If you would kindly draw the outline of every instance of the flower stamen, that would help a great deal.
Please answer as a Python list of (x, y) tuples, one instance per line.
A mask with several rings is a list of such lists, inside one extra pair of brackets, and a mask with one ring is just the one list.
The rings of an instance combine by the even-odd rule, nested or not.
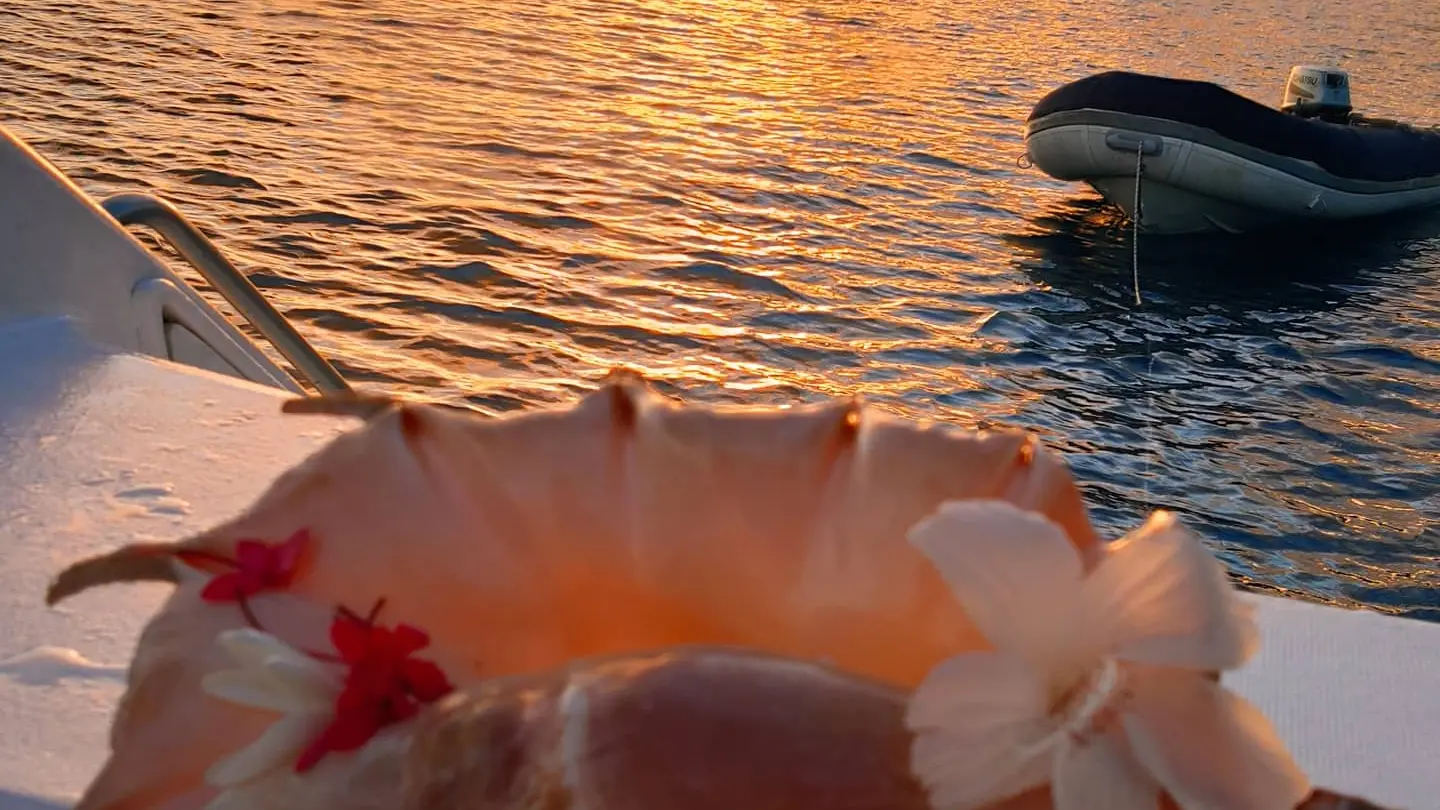
[(1059, 721), (1059, 733), (1068, 736), (1075, 745), (1084, 745), (1110, 729), (1117, 720), (1129, 695), (1126, 679), (1118, 661), (1107, 656), (1087, 677), (1063, 698), (1056, 716)]

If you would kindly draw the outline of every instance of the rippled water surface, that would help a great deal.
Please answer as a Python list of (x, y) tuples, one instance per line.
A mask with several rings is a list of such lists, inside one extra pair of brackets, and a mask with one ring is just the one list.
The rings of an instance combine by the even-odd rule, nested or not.
[(1440, 218), (1429, 216), (1262, 239), (1141, 239), (1142, 307), (1131, 302), (1131, 242), (1089, 191), (1016, 166), (1028, 107), (1055, 85), (1101, 69), (1125, 68), (1212, 79), (1274, 104), (1291, 63), (1335, 60), (1353, 70), (1357, 107), (1373, 113), (1414, 119), (1440, 108), (1440, 12), (1431, 3), (1391, 2), (882, 0), (212, 0), (0, 3), (0, 118), (98, 196), (136, 189), (168, 196), (200, 223), (346, 375), (366, 386), (415, 391), (493, 411), (572, 399), (614, 364), (637, 366), (685, 398), (776, 402), (857, 393), (904, 414), (1033, 426), (1069, 455), (1101, 525), (1118, 532), (1151, 507), (1171, 506), (1201, 528), (1255, 587), (1440, 620)]

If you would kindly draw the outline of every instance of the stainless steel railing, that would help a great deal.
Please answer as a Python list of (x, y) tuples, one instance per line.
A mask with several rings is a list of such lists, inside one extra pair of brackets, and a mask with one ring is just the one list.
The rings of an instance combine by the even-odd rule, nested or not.
[(352, 388), (335, 369), (222, 253), (216, 245), (169, 203), (159, 198), (141, 194), (119, 194), (103, 201), (102, 207), (122, 225), (145, 225), (154, 231), (210, 284), (296, 368), (303, 378), (323, 394), (350, 393)]

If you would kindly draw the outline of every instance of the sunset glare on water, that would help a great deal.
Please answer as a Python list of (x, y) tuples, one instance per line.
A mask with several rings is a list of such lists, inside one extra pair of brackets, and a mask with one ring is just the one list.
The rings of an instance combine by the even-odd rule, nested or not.
[(1130, 234), (1091, 190), (1020, 166), (1024, 120), (1035, 101), (1058, 85), (1102, 70), (1123, 69), (1214, 81), (1269, 105), (1278, 103), (1290, 65), (1319, 62), (1348, 68), (1357, 110), (1430, 124), (1440, 117), (1440, 5), (1405, 2), (993, 0), (729, 0), (233, 0), (11, 0), (0, 5), (0, 120), (98, 197), (135, 190), (166, 197), (199, 224), (355, 385), (468, 403), (488, 413), (573, 400), (617, 364), (639, 368), (669, 394), (697, 400), (777, 404), (856, 394), (906, 416), (1032, 427), (1067, 456), (1103, 531), (1122, 532), (1152, 508), (1171, 508), (1200, 530), (1244, 582), (1262, 591), (1440, 619), (1440, 214), (1263, 237), (1140, 238), (1141, 307), (1133, 304)]

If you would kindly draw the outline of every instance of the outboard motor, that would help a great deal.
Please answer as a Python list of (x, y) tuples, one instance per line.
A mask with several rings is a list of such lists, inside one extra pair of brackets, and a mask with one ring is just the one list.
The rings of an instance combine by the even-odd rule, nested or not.
[(1352, 112), (1349, 73), (1343, 69), (1310, 65), (1293, 66), (1288, 78), (1281, 110), (1305, 118), (1317, 118), (1335, 123), (1348, 123)]

